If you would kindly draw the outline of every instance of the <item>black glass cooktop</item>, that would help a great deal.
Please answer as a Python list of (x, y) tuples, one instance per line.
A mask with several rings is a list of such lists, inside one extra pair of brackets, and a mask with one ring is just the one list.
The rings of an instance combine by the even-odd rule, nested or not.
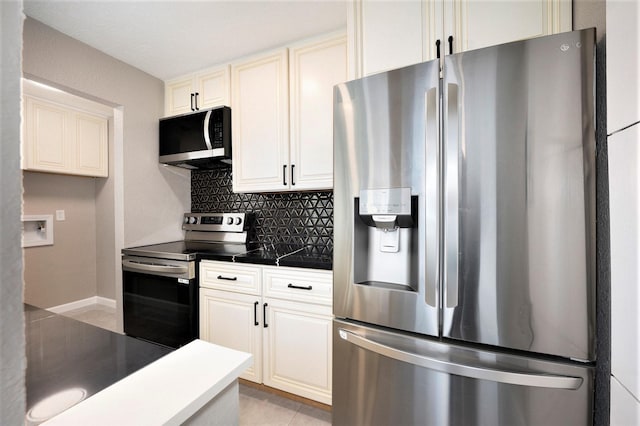
[(195, 260), (198, 254), (209, 254), (230, 257), (260, 248), (257, 244), (253, 243), (242, 244), (236, 243), (212, 242), (188, 241), (175, 241), (166, 243), (143, 246), (125, 249), (121, 250), (123, 254), (128, 255), (140, 256), (179, 260)]

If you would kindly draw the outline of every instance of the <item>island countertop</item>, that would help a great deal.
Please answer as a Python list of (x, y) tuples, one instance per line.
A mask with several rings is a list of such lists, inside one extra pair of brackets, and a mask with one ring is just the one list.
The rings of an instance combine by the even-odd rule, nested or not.
[[(253, 362), (251, 355), (197, 340), (175, 350), (115, 333), (25, 304), (27, 343), (27, 408), (26, 425), (44, 424), (49, 425), (90, 424), (94, 425), (133, 424), (139, 425), (182, 424), (227, 387), (236, 382), (237, 377)], [(53, 395), (64, 395), (62, 403), (69, 403), (69, 398), (82, 397), (82, 401), (47, 421), (39, 402)]]
[(27, 369), (26, 370), (27, 416), (27, 425), (34, 425), (46, 420), (49, 416), (41, 410), (34, 412), (30, 411), (40, 402), (53, 396), (71, 392), (79, 398), (86, 399), (123, 378), (171, 352), (173, 349), (150, 343), (116, 333), (25, 304), (24, 306), (25, 320)]

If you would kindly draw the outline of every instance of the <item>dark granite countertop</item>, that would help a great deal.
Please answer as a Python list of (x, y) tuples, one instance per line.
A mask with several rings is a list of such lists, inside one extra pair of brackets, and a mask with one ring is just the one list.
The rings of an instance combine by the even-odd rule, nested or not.
[(116, 333), (25, 304), (26, 345), (27, 367), (26, 373), (27, 413), (40, 401), (52, 395), (71, 389), (82, 389), (86, 394), (85, 399), (169, 353), (172, 349)]
[(328, 270), (332, 270), (332, 253), (322, 246), (306, 245), (300, 245), (279, 243), (277, 244), (262, 244), (258, 247), (241, 254), (231, 255), (204, 253), (198, 253), (200, 259), (226, 261), (242, 263), (296, 267)]

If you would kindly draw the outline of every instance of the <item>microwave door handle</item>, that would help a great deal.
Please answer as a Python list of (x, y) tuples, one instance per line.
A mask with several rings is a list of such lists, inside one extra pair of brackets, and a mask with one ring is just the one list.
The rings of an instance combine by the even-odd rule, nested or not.
[(212, 112), (210, 109), (205, 115), (203, 132), (204, 136), (205, 143), (207, 147), (208, 150), (212, 150), (213, 148), (211, 144), (210, 138), (209, 127), (210, 119)]
[(131, 271), (137, 271), (152, 272), (174, 274), (183, 274), (188, 272), (188, 266), (163, 265), (149, 264), (135, 261), (127, 260), (123, 260), (123, 266), (127, 267)]

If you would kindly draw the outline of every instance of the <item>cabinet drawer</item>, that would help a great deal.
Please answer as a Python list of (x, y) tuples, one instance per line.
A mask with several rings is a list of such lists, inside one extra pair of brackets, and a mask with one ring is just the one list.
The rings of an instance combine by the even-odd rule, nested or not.
[(204, 260), (200, 262), (200, 279), (199, 283), (200, 287), (216, 289), (240, 293), (260, 295), (261, 291), (261, 279), (260, 268), (246, 265), (239, 265), (227, 262), (209, 261)]
[(320, 271), (316, 270), (312, 271), (300, 268), (276, 267), (263, 267), (264, 296), (288, 300), (305, 302), (326, 305), (331, 305), (332, 301), (332, 271)]

